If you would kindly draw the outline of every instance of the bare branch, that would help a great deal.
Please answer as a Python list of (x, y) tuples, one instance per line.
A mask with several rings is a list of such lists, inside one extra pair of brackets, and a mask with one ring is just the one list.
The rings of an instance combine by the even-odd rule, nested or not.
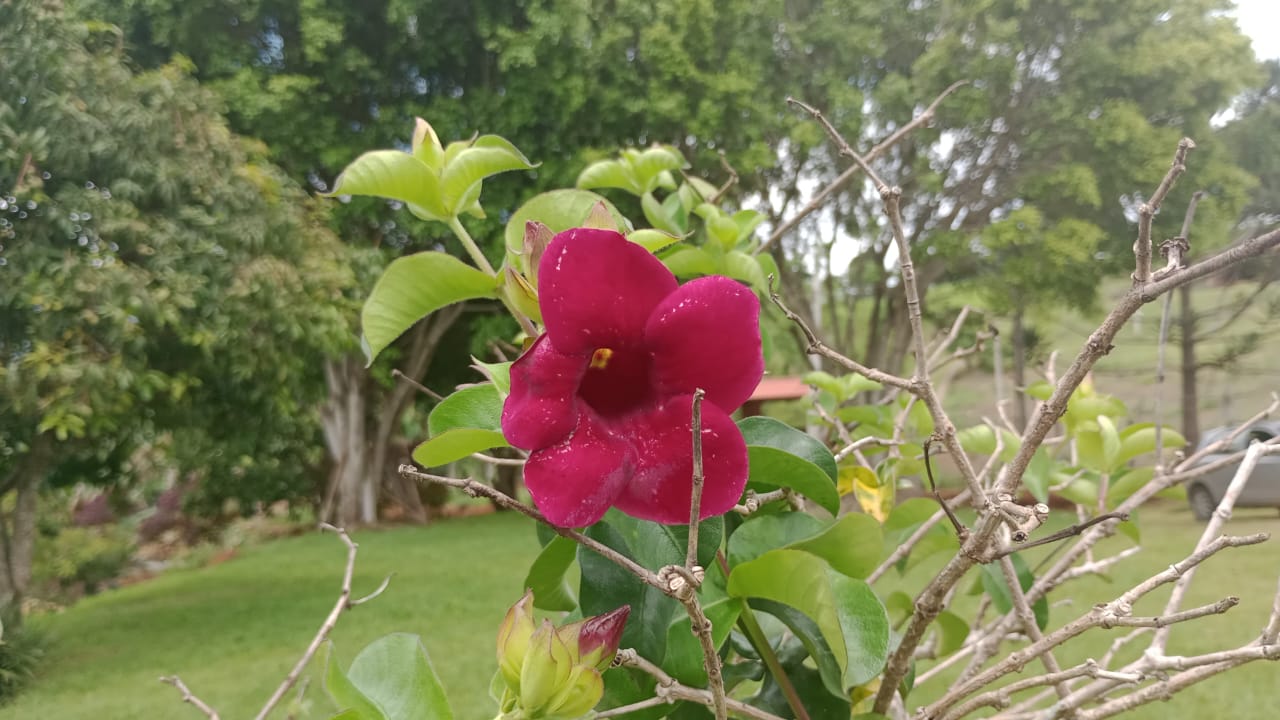
[(1136, 266), (1133, 280), (1137, 286), (1143, 284), (1151, 280), (1151, 263), (1152, 255), (1151, 226), (1154, 215), (1158, 212), (1163, 201), (1179, 176), (1185, 172), (1187, 153), (1196, 146), (1190, 138), (1183, 138), (1179, 143), (1171, 166), (1154, 193), (1139, 209), (1139, 220), (1138, 239), (1134, 246)]
[[(809, 215), (824, 205), (832, 195), (844, 188), (852, 178), (857, 175), (859, 168), (855, 166), (846, 170), (829, 185), (820, 192), (794, 216), (780, 226), (756, 249), (756, 253), (762, 252), (795, 227)], [(951, 94), (969, 82), (963, 80), (954, 83), (941, 93), (925, 110), (868, 151), (864, 156), (867, 161), (875, 159), (916, 129), (932, 121), (939, 105)]]
[(704, 480), (701, 408), (705, 393), (703, 389), (699, 388), (694, 391), (692, 399), (692, 418), (691, 422), (692, 434), (692, 488), (685, 567), (692, 572), (697, 565), (698, 537), (698, 529)]
[[(673, 702), (680, 700), (695, 702), (711, 708), (716, 702), (709, 691), (692, 688), (681, 684), (660, 668), (639, 655), (635, 650), (628, 648), (620, 650), (614, 662), (616, 666), (637, 668), (655, 678), (657, 685), (654, 690), (657, 697)], [(725, 698), (726, 709), (738, 715), (756, 720), (784, 720), (784, 719), (760, 709), (737, 700)]]
[(182, 701), (193, 705), (211, 720), (220, 720), (219, 714), (210, 706), (192, 693), (182, 680), (176, 676), (163, 676), (159, 678), (160, 682), (172, 685), (180, 691)]
[(667, 594), (672, 593), (665, 583), (654, 573), (614, 550), (570, 528), (560, 528), (551, 523), (536, 509), (518, 501), (495, 489), (471, 479), (451, 478), (425, 473), (410, 465), (400, 465), (399, 472), (402, 476), (416, 481), (431, 482), (457, 488), (473, 497), (484, 497), (504, 507), (518, 512), (546, 525), (558, 534), (573, 540), (613, 562), (647, 584)]
[(386, 578), (378, 589), (355, 603), (351, 602), (351, 588), (358, 546), (350, 537), (345, 530), (326, 523), (321, 523), (319, 529), (335, 533), (347, 548), (347, 558), (339, 598), (302, 656), (256, 716), (256, 720), (264, 720), (275, 706), (282, 700), (284, 696), (297, 682), (302, 672), (336, 625), (341, 614), (355, 605), (372, 599), (382, 593), (390, 581), (390, 577)]

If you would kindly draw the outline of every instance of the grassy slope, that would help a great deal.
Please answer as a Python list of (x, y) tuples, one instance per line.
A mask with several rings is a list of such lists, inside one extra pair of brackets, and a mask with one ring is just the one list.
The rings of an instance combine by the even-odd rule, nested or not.
[[(169, 573), (155, 580), (85, 600), (67, 612), (43, 622), (57, 639), (43, 678), (14, 704), (0, 709), (2, 718), (126, 720), (141, 718), (199, 718), (199, 712), (178, 703), (175, 689), (156, 682), (161, 674), (176, 674), (227, 719), (252, 717), (295, 662), (337, 599), (345, 553), (336, 537), (316, 534), (254, 547), (235, 560), (209, 569)], [(460, 719), (492, 716), (487, 690), (494, 668), (492, 649), (496, 629), (507, 607), (519, 597), (524, 574), (538, 547), (531, 526), (523, 518), (501, 515), (446, 522), (424, 528), (405, 528), (357, 533), (360, 549), (353, 591), (358, 595), (371, 591), (389, 572), (397, 574), (385, 595), (345, 615), (332, 636), (344, 665), (367, 643), (391, 631), (421, 633)], [(316, 682), (308, 694), (316, 703), (312, 717), (326, 717), (330, 706)], [(322, 667), (322, 650), (315, 667)]]
[[(343, 552), (334, 537), (314, 535), (256, 547), (229, 563), (202, 570), (181, 572), (88, 600), (45, 623), (59, 638), (45, 677), (15, 704), (0, 710), (0, 718), (94, 718), (98, 720), (200, 717), (196, 711), (179, 703), (174, 689), (155, 683), (158, 675), (176, 672), (227, 719), (251, 717), (306, 644), (335, 599)], [(521, 517), (491, 516), (448, 522), (423, 529), (409, 528), (361, 533), (356, 593), (370, 589), (389, 571), (398, 573), (387, 594), (343, 617), (334, 636), (344, 663), (368, 641), (391, 631), (422, 633), (460, 720), (492, 716), (486, 688), (493, 669), (492, 640), (502, 613), (519, 593), (521, 580), (537, 549), (530, 526)], [(1244, 600), (1227, 615), (1203, 621), (1173, 636), (1172, 652), (1187, 653), (1223, 648), (1252, 639), (1264, 624), (1280, 561), (1280, 541), (1233, 551), (1202, 569), (1187, 603), (1201, 604), (1233, 593)], [(1202, 528), (1180, 506), (1168, 505), (1145, 512), (1141, 522), (1145, 552), (1118, 567), (1110, 583), (1095, 578), (1078, 582), (1053, 598), (1056, 603), (1069, 597), (1071, 606), (1054, 608), (1050, 624), (1058, 625), (1095, 602), (1110, 600), (1122, 590), (1187, 554)], [(1280, 674), (1276, 664), (1259, 663), (1183, 693), (1172, 705), (1154, 704), (1128, 717), (1225, 717), (1252, 720), (1274, 717), (1270, 695)], [(1246, 511), (1229, 524), (1230, 533), (1276, 531), (1280, 525), (1273, 511)], [(1101, 632), (1059, 656), (1065, 664), (1100, 655), (1120, 631)], [(904, 580), (914, 586), (936, 564), (927, 561), (902, 580), (890, 575), (876, 589), (886, 594)], [(946, 690), (950, 676), (919, 687), (911, 703), (924, 702)], [(1159, 612), (1166, 594), (1158, 592), (1136, 610), (1143, 614)], [(314, 717), (325, 717), (330, 705), (313, 684)], [(1129, 539), (1108, 540), (1104, 554), (1129, 545)], [(959, 606), (970, 609), (977, 599), (961, 596)]]

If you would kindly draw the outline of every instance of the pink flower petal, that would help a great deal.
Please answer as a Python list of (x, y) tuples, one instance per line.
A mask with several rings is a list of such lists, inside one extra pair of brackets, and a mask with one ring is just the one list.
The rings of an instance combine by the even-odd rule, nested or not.
[(753, 292), (738, 282), (722, 276), (712, 276), (693, 280), (666, 297), (650, 317), (645, 331), (647, 346), (654, 358), (654, 376), (660, 396), (691, 393), (699, 387), (706, 391), (706, 400), (731, 413), (748, 399), (759, 383), (763, 373), (762, 347), (759, 325), (759, 303)]
[(616, 231), (577, 227), (558, 234), (548, 247), (539, 265), (539, 297), (544, 323), (557, 348), (566, 354), (590, 353), (599, 348), (638, 348), (643, 341), (644, 327), (652, 311), (664, 297), (676, 290), (677, 282), (669, 270), (640, 245), (628, 241)]
[(589, 363), (589, 357), (561, 354), (545, 333), (519, 358), (512, 364), (510, 393), (504, 404), (501, 422), (504, 436), (514, 446), (528, 450), (535, 450), (564, 440), (578, 424), (579, 407), (577, 390)]
[(627, 443), (614, 436), (593, 411), (583, 408), (577, 427), (563, 442), (533, 452), (524, 466), (525, 484), (538, 508), (551, 524), (561, 527), (583, 527), (597, 522), (609, 509), (632, 475), (631, 453)]
[[(639, 417), (628, 434), (635, 452), (635, 473), (613, 504), (622, 511), (635, 517), (667, 524), (685, 524), (689, 522), (692, 487), (692, 395), (685, 395), (671, 400), (652, 412)], [(745, 487), (748, 475), (747, 449), (741, 433), (726, 413), (712, 403), (704, 402), (702, 406), (702, 434), (704, 481), (700, 510), (700, 519), (728, 512), (738, 501)]]

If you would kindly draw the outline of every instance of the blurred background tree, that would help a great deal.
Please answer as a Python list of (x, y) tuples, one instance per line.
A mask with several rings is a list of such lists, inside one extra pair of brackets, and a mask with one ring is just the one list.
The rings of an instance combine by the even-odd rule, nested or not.
[(169, 446), (177, 466), (203, 481), (202, 497), (216, 508), (228, 497), (247, 503), (313, 496), (314, 474), (322, 460), (315, 409), (324, 385), (317, 359), (342, 347), (348, 311), (342, 293), (351, 283), (342, 249), (304, 193), (266, 159), (266, 147), (231, 134), (221, 118), (219, 100), (198, 86), (180, 61), (135, 75), (126, 65), (120, 37), (111, 26), (75, 22), (44, 0), (16, 0), (0, 4), (0, 65), (0, 206), (0, 485), (5, 511), (0, 519), (0, 596), (20, 601), (30, 577), (37, 494), (48, 483), (114, 484), (126, 480), (135, 448), (156, 442)]

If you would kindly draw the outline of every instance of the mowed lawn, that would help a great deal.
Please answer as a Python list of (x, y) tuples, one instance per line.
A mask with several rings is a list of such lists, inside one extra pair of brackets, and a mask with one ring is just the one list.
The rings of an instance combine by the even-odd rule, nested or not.
[[(335, 599), (345, 554), (334, 536), (315, 534), (250, 548), (231, 561), (208, 569), (170, 573), (154, 580), (83, 601), (65, 613), (40, 620), (57, 641), (40, 682), (11, 706), (0, 708), (0, 718), (127, 720), (142, 718), (200, 718), (198, 711), (180, 703), (174, 689), (156, 682), (159, 675), (177, 673), (226, 720), (252, 717), (304, 648)], [(486, 692), (494, 668), (493, 639), (504, 610), (519, 596), (525, 571), (538, 550), (532, 527), (523, 517), (499, 515), (446, 521), (426, 528), (403, 528), (357, 533), (361, 549), (355, 584), (357, 594), (372, 590), (386, 573), (397, 573), (385, 595), (345, 615), (333, 636), (344, 664), (366, 643), (388, 632), (405, 631), (422, 634), (460, 720), (492, 717), (495, 710)], [(1279, 538), (1259, 546), (1230, 550), (1202, 568), (1187, 603), (1200, 604), (1236, 594), (1244, 599), (1231, 613), (1185, 626), (1174, 634), (1170, 651), (1187, 654), (1231, 647), (1255, 637), (1265, 622), (1280, 568)], [(1094, 603), (1111, 600), (1130, 585), (1188, 554), (1202, 529), (1180, 505), (1168, 504), (1146, 510), (1140, 520), (1144, 552), (1120, 565), (1108, 580), (1086, 579), (1067, 586), (1052, 597), (1051, 627), (1062, 624)], [(1236, 720), (1275, 718), (1274, 691), (1280, 683), (1280, 664), (1261, 662), (1219, 677), (1176, 697), (1171, 704), (1157, 703), (1125, 717), (1148, 719), (1230, 717)], [(1280, 531), (1280, 519), (1274, 511), (1239, 511), (1227, 529), (1232, 534)], [(1064, 664), (1100, 656), (1123, 630), (1101, 631), (1059, 655)], [(317, 677), (308, 690), (312, 718), (326, 718), (332, 709)], [(895, 587), (915, 586), (933, 563), (926, 563), (901, 579), (891, 574), (876, 588), (885, 594)], [(908, 703), (914, 706), (946, 691), (950, 676), (920, 686)], [(1135, 610), (1143, 615), (1159, 613), (1166, 593), (1157, 593)], [(1130, 539), (1114, 538), (1100, 548), (1105, 555), (1131, 545)], [(971, 608), (977, 598), (961, 596), (959, 608)], [(323, 666), (323, 652), (312, 669)], [(1034, 663), (1025, 672), (1042, 672)]]

